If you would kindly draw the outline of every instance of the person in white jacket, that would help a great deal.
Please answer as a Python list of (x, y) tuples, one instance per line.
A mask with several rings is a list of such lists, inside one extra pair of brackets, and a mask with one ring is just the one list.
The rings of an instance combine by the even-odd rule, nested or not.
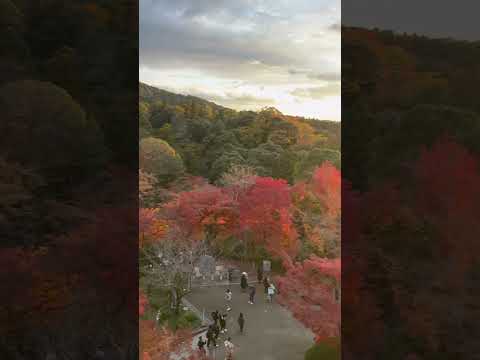
[(232, 360), (233, 358), (234, 345), (231, 341), (231, 339), (229, 336), (224, 342), (226, 356), (225, 360)]
[(227, 311), (231, 311), (231, 307), (232, 293), (230, 289), (228, 288), (225, 293), (225, 299), (227, 303), (226, 309)]

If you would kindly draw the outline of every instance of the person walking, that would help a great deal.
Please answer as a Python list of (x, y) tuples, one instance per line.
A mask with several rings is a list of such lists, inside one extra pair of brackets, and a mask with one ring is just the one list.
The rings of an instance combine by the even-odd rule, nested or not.
[(215, 332), (214, 325), (210, 325), (208, 329), (206, 334), (207, 340), (207, 348), (211, 347), (210, 346), (210, 344), (212, 344), (216, 347), (217, 346), (216, 341), (216, 337)]
[(261, 264), (259, 264), (257, 268), (257, 277), (258, 283), (262, 283), (261, 282), (263, 278), (263, 268)]
[(241, 276), (240, 285), (243, 293), (244, 292), (245, 292), (248, 286), (248, 283), (247, 276), (246, 272), (243, 272)]
[(218, 320), (219, 315), (218, 317), (218, 311), (215, 311), (211, 313), (212, 317), (212, 319), (214, 322), (214, 324), (217, 324), (219, 319)]
[(268, 293), (268, 289), (270, 285), (270, 283), (268, 277), (265, 276), (263, 280), (264, 291), (267, 296)]
[(268, 297), (267, 295), (268, 302), (272, 303), (273, 301), (273, 297), (275, 293), (275, 286), (273, 284), (269, 284), (271, 285), (269, 286), (267, 292), (268, 290)]
[(227, 303), (227, 309), (226, 307), (227, 312), (231, 310), (231, 306), (230, 306), (232, 298), (232, 293), (230, 289), (228, 288), (225, 293), (225, 299)]
[(225, 359), (228, 360), (232, 360), (233, 358), (234, 345), (231, 341), (231, 339), (229, 336), (224, 342), (226, 357)]
[(226, 323), (226, 314), (221, 314), (219, 318), (220, 327), (220, 331), (222, 334), (226, 332), (227, 332)]
[(205, 353), (205, 349), (204, 347), (206, 343), (207, 345), (207, 342), (203, 340), (203, 338), (204, 337), (200, 336), (198, 341), (197, 344), (198, 348), (200, 352)]
[(243, 313), (240, 313), (238, 320), (237, 319), (239, 326), (240, 330), (240, 334), (241, 333), (243, 334), (244, 325), (245, 323), (245, 319), (243, 315)]
[(220, 332), (220, 328), (218, 324), (214, 324), (213, 326), (213, 330), (214, 338), (217, 339), (218, 339)]
[(255, 286), (250, 286), (249, 300), (249, 304), (254, 304), (254, 299), (256, 291), (256, 290)]

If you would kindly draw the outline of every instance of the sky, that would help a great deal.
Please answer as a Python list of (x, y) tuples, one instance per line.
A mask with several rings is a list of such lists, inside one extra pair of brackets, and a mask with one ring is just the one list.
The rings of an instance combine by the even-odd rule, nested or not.
[(273, 106), (285, 114), (337, 121), (341, 120), (340, 81), (341, 63), (340, 0), (140, 0), (140, 57), (139, 80), (148, 84), (177, 93), (198, 96), (224, 106), (240, 110), (259, 110), (264, 107)]
[(376, 27), (380, 29), (393, 30), (398, 32), (415, 33), (436, 38), (451, 38), (463, 40), (480, 40), (480, 26), (478, 26), (478, 16), (480, 12), (480, 2), (469, 0), (443, 1), (437, 0), (361, 0), (342, 0), (342, 24), (352, 26), (360, 26), (370, 28)]

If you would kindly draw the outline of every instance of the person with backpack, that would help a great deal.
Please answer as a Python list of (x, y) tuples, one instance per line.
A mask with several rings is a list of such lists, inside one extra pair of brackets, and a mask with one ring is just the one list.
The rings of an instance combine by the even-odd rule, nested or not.
[(245, 319), (243, 315), (243, 313), (240, 313), (238, 320), (237, 319), (239, 326), (240, 330), (240, 334), (241, 333), (243, 334), (244, 325), (245, 323)]

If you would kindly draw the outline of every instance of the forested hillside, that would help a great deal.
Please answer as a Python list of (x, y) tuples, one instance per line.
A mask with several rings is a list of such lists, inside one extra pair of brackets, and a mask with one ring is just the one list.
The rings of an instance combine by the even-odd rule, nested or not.
[[(479, 352), (479, 344), (471, 336), (479, 332), (478, 290), (479, 268), (478, 258), (480, 229), (478, 225), (480, 197), (478, 186), (480, 182), (480, 105), (476, 88), (480, 79), (480, 43), (445, 39), (431, 39), (413, 34), (397, 34), (390, 31), (344, 28), (342, 32), (342, 102), (343, 180), (352, 186), (342, 191), (342, 263), (342, 317), (349, 320), (343, 324), (342, 335), (346, 358), (433, 359), (470, 358)], [(470, 309), (452, 315), (451, 309)], [(365, 324), (369, 324), (371, 331), (365, 331)]]
[[(339, 288), (340, 284), (340, 123), (284, 115), (274, 108), (266, 108), (259, 112), (235, 111), (195, 97), (178, 95), (140, 83), (139, 115), (140, 153), (139, 161), (140, 203), (140, 298), (145, 305), (140, 312), (140, 348), (146, 359), (152, 354), (178, 351), (178, 347), (165, 345), (160, 339), (181, 337), (179, 329), (184, 322), (179, 302), (186, 293), (189, 281), (183, 269), (198, 261), (200, 254), (210, 254), (220, 261), (234, 261), (260, 269), (263, 260), (271, 260), (274, 277), (282, 295), (277, 300), (316, 335), (317, 342), (331, 337), (338, 344), (340, 316)], [(152, 320), (163, 330), (150, 333), (144, 329)], [(182, 263), (177, 254), (189, 254), (188, 263)], [(175, 293), (175, 304), (173, 312), (170, 293)], [(154, 319), (157, 312), (163, 313), (161, 319)], [(298, 292), (308, 294), (299, 299)]]
[(478, 154), (480, 150), (478, 139), (480, 135), (480, 108), (476, 88), (480, 79), (480, 43), (445, 39), (433, 39), (413, 34), (396, 34), (390, 31), (370, 30), (358, 28), (343, 28), (342, 35), (343, 56), (342, 61), (342, 77), (343, 116), (345, 129), (342, 140), (347, 144), (349, 151), (343, 154), (348, 164), (343, 175), (354, 183), (356, 188), (367, 189), (389, 177), (401, 177), (407, 174), (404, 168), (398, 168), (397, 163), (406, 164), (419, 156), (422, 145), (432, 145), (439, 137), (448, 135), (461, 143), (470, 150)]
[(214, 182), (225, 172), (234, 165), (248, 165), (255, 169), (258, 175), (285, 179), (290, 183), (309, 177), (312, 173), (313, 168), (327, 160), (340, 168), (340, 124), (332, 121), (321, 121), (284, 115), (274, 108), (266, 108), (260, 112), (246, 111), (234, 111), (196, 97), (179, 95), (155, 88), (144, 84), (140, 84), (139, 118), (141, 148), (152, 147), (154, 142), (150, 138), (160, 139), (156, 143), (163, 153), (165, 164), (162, 168), (159, 180), (166, 181), (184, 171), (190, 174), (204, 177)]
[(0, 0), (0, 104), (2, 117), (0, 128), (0, 260), (3, 270), (0, 275), (2, 300), (0, 306), (0, 359), (91, 358), (101, 346), (106, 358), (120, 358), (138, 349), (137, 324), (132, 319), (137, 301), (136, 257), (138, 220), (136, 214), (137, 170), (138, 160), (136, 128), (137, 107), (138, 21), (138, 1), (48, 0), (31, 1), (19, 0)]

